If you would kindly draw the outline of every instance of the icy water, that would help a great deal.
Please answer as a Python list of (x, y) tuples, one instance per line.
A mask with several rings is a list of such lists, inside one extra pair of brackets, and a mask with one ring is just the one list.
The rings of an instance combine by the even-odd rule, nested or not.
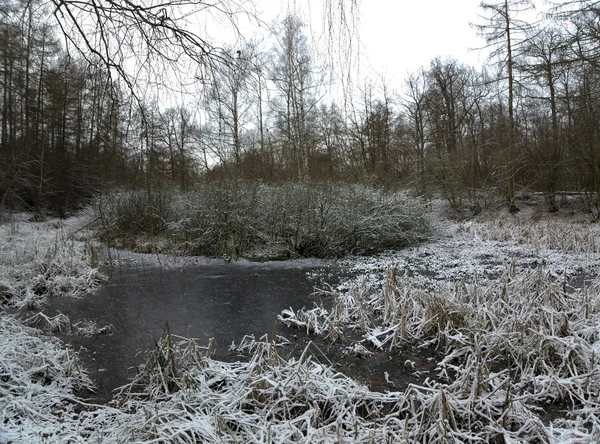
[(213, 262), (177, 267), (166, 267), (153, 264), (124, 264), (109, 270), (111, 276), (109, 282), (99, 290), (80, 299), (52, 300), (46, 312), (51, 314), (59, 311), (68, 316), (73, 324), (83, 320), (94, 320), (100, 328), (110, 324), (112, 334), (88, 337), (63, 335), (62, 339), (69, 343), (77, 350), (97, 387), (96, 394), (85, 394), (98, 403), (111, 399), (114, 389), (127, 383), (136, 372), (136, 367), (144, 361), (144, 351), (151, 349), (162, 336), (167, 322), (172, 334), (198, 339), (200, 345), (207, 345), (211, 337), (216, 341), (216, 360), (239, 360), (228, 351), (232, 341), (238, 343), (246, 334), (258, 337), (272, 333), (277, 316), (283, 309), (291, 307), (296, 310), (304, 306), (311, 307), (316, 299), (310, 295), (322, 281), (333, 282), (342, 272), (335, 264), (318, 261), (305, 260), (301, 261), (254, 263), (250, 262)]

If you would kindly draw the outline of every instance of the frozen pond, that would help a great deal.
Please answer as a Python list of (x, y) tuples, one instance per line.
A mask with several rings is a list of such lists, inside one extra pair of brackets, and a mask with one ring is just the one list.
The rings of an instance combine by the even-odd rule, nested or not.
[(255, 263), (245, 261), (227, 263), (214, 261), (176, 267), (166, 267), (155, 264), (126, 264), (112, 268), (110, 282), (97, 291), (80, 299), (51, 300), (47, 313), (60, 312), (68, 316), (73, 324), (83, 320), (95, 320), (99, 326), (112, 325), (112, 334), (87, 337), (61, 336), (77, 350), (82, 347), (80, 355), (99, 391), (91, 397), (97, 401), (109, 400), (113, 389), (125, 384), (135, 374), (136, 366), (143, 362), (143, 352), (153, 347), (164, 331), (167, 321), (172, 334), (197, 338), (200, 345), (207, 345), (211, 337), (216, 341), (216, 358), (222, 360), (238, 360), (237, 356), (229, 354), (228, 349), (232, 342), (238, 343), (246, 335), (260, 336), (272, 333), (277, 316), (285, 308), (311, 307), (316, 300), (310, 295), (323, 276), (329, 283), (341, 271), (333, 264), (320, 261), (303, 260), (299, 261)]

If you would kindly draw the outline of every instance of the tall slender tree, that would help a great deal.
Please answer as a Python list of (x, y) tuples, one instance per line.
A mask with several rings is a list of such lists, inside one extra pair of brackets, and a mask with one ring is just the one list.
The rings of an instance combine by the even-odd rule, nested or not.
[(315, 77), (315, 72), (308, 41), (303, 29), (304, 25), (296, 15), (288, 15), (283, 21), (275, 36), (278, 44), (273, 48), (274, 58), (272, 67), (271, 78), (277, 89), (278, 97), (275, 108), (277, 125), (284, 142), (283, 148), (288, 157), (292, 173), (296, 178), (303, 179), (307, 177), (312, 145), (311, 139), (314, 134), (311, 128), (310, 116), (318, 102), (317, 91), (319, 85)]
[(525, 56), (527, 57), (522, 64), (521, 69), (530, 77), (527, 83), (530, 85), (528, 95), (536, 104), (542, 104), (541, 109), (549, 110), (550, 116), (550, 125), (549, 132), (550, 136), (545, 144), (548, 148), (539, 150), (545, 167), (544, 190), (547, 194), (547, 202), (550, 209), (555, 212), (557, 208), (555, 196), (560, 178), (560, 164), (562, 156), (562, 148), (560, 130), (559, 104), (560, 100), (559, 79), (565, 67), (569, 63), (566, 57), (567, 41), (566, 36), (556, 27), (545, 29), (527, 41)]
[(507, 147), (506, 195), (509, 211), (514, 212), (518, 211), (515, 198), (515, 182), (517, 150), (515, 144), (515, 102), (516, 80), (516, 61), (521, 55), (523, 51), (523, 45), (527, 31), (531, 29), (531, 24), (521, 19), (518, 16), (534, 7), (531, 0), (496, 0), (491, 2), (482, 2), (480, 6), (485, 15), (484, 23), (475, 25), (480, 34), (486, 39), (487, 44), (492, 50), (490, 57), (496, 58), (502, 62), (502, 66), (505, 76), (501, 78), (507, 80), (507, 95), (506, 104), (508, 112)]

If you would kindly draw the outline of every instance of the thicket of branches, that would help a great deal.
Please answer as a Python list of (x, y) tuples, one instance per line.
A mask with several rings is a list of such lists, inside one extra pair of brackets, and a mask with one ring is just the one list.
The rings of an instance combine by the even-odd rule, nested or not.
[[(95, 33), (78, 54), (66, 51), (49, 17), (52, 10), (63, 25), (70, 24), (61, 8), (49, 10), (37, 1), (10, 1), (0, 6), (0, 205), (66, 214), (99, 191), (103, 185), (128, 184), (151, 187), (153, 183), (170, 181), (184, 189), (202, 178), (244, 178), (277, 182), (314, 179), (389, 185), (410, 184), (424, 193), (440, 189), (451, 204), (458, 206), (477, 195), (479, 189), (497, 188), (514, 207), (515, 186), (547, 193), (549, 208), (557, 209), (556, 194), (567, 191), (584, 191), (596, 195), (600, 190), (600, 52), (597, 48), (598, 3), (587, 0), (569, 2), (554, 11), (551, 18), (535, 24), (518, 21), (518, 9), (528, 2), (501, 0), (484, 5), (480, 31), (495, 50), (487, 67), (475, 68), (450, 59), (434, 59), (430, 65), (410, 75), (397, 92), (382, 80), (366, 81), (352, 97), (338, 98), (331, 94), (325, 70), (335, 64), (322, 61), (300, 19), (292, 14), (273, 27), (270, 38), (217, 50), (205, 41), (175, 40), (185, 57), (202, 65), (201, 100), (174, 107), (142, 98), (134, 88), (135, 79), (119, 74), (136, 48), (124, 46), (115, 56), (112, 40), (102, 53), (84, 52), (102, 43), (111, 1), (100, 28), (89, 27)], [(136, 22), (147, 38), (145, 50), (178, 34), (166, 28), (175, 26), (175, 16), (169, 11), (132, 9), (147, 15)], [(138, 64), (151, 66), (153, 57), (175, 61), (156, 46), (156, 53), (142, 51)]]
[(145, 190), (114, 193), (97, 200), (95, 205), (100, 239), (106, 244), (140, 251), (161, 252), (195, 255), (279, 259), (303, 257), (335, 258), (351, 254), (372, 254), (392, 249), (399, 249), (419, 243), (429, 238), (430, 228), (426, 210), (419, 201), (397, 193), (389, 193), (360, 186), (320, 184), (291, 183), (275, 186), (251, 182), (223, 180), (218, 183), (197, 185), (184, 192), (171, 189), (155, 189), (150, 193)]

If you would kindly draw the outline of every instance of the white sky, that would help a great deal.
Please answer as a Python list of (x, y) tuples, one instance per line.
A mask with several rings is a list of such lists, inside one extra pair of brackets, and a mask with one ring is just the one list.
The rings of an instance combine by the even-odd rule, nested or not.
[[(350, 69), (361, 74), (353, 80), (358, 86), (366, 76), (377, 82), (378, 77), (382, 76), (388, 86), (398, 90), (408, 74), (415, 72), (422, 66), (427, 67), (435, 57), (452, 58), (464, 63), (481, 67), (485, 59), (475, 48), (483, 47), (484, 42), (469, 24), (481, 22), (479, 5), (482, 0), (359, 0), (359, 8), (357, 17), (359, 45), (354, 44), (354, 58), (360, 53), (361, 58), (359, 67), (354, 66)], [(260, 18), (268, 22), (278, 19), (282, 19), (290, 12), (296, 13), (307, 24), (307, 32), (312, 35), (312, 45), (324, 51), (326, 43), (322, 37), (323, 13), (324, 0), (255, 0)], [(329, 0), (337, 7), (338, 0)], [(352, 0), (343, 0), (347, 6)]]
[[(480, 69), (486, 61), (487, 52), (477, 50), (486, 44), (470, 24), (484, 22), (480, 15), (484, 12), (479, 6), (482, 0), (359, 0), (359, 33), (361, 41), (361, 72), (365, 75), (370, 69), (377, 75), (382, 75), (393, 86), (397, 86), (411, 73), (416, 72), (421, 66), (427, 67), (435, 57), (452, 58)], [(324, 0), (256, 0), (259, 9), (266, 11), (265, 16), (272, 14), (281, 18), (289, 11), (297, 11), (312, 31), (320, 29)], [(545, 8), (548, 0), (535, 0), (537, 12)], [(535, 18), (536, 12), (531, 12), (531, 19)], [(343, 0), (348, 4), (351, 0)], [(332, 0), (335, 4), (339, 0)]]
[(484, 62), (478, 58), (479, 51), (472, 51), (468, 49), (480, 47), (485, 43), (468, 24), (481, 21), (478, 18), (480, 0), (366, 0), (361, 3), (361, 39), (364, 46), (364, 59), (374, 71), (384, 74), (389, 79), (405, 78), (407, 74), (414, 72), (422, 66), (426, 66), (436, 57), (451, 57), (463, 62), (479, 66)]
[[(359, 46), (354, 43), (354, 57), (361, 56), (360, 66), (352, 66), (351, 71), (360, 74), (353, 81), (355, 85), (360, 85), (366, 76), (377, 82), (380, 75), (392, 89), (400, 89), (407, 76), (422, 67), (427, 67), (435, 57), (451, 58), (480, 69), (486, 61), (487, 52), (478, 50), (486, 44), (470, 24), (485, 22), (480, 15), (484, 13), (480, 6), (481, 0), (357, 0), (359, 4), (357, 17)], [(281, 20), (290, 12), (296, 13), (306, 23), (312, 46), (324, 52), (330, 42), (326, 42), (322, 33), (324, 4), (325, 0), (241, 0), (242, 10), (246, 2), (255, 4), (255, 11), (263, 25), (243, 14), (236, 15), (236, 20), (242, 39), (263, 37), (267, 48), (269, 37), (268, 24)], [(225, 43), (230, 37), (232, 28), (227, 19), (215, 20), (215, 16), (208, 14), (201, 25), (205, 34), (211, 36), (217, 45)], [(335, 8), (342, 1), (348, 6), (351, 0), (329, 0)], [(539, 12), (548, 0), (534, 0)]]

